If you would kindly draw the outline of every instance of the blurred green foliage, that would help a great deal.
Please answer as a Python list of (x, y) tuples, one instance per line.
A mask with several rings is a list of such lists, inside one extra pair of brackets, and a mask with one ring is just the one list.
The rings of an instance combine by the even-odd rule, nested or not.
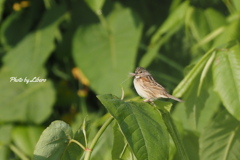
[[(12, 0), (0, 0), (0, 127), (0, 160), (17, 159), (32, 159), (34, 148), (43, 130), (54, 120), (62, 120), (70, 124), (71, 128), (63, 123), (63, 127), (70, 134), (63, 138), (74, 138), (82, 143), (81, 125), (84, 121), (89, 125), (87, 130), (88, 140), (90, 144), (94, 136), (107, 119), (107, 111), (96, 97), (96, 95), (111, 94), (121, 97), (121, 85), (125, 92), (125, 100), (135, 101), (136, 94), (132, 85), (132, 79), (128, 79), (128, 73), (134, 71), (135, 67), (140, 66), (147, 68), (155, 78), (161, 84), (177, 97), (182, 97), (184, 103), (173, 103), (172, 115), (183, 140), (189, 159), (200, 160), (218, 160), (222, 159), (233, 160), (238, 160), (240, 147), (240, 53), (240, 0), (220, 0), (204, 1), (191, 0), (187, 1), (179, 0), (168, 1), (164, 0), (139, 1), (135, 0), (128, 1), (112, 0), (43, 0), (26, 1)], [(91, 159), (110, 159), (115, 158), (120, 154), (116, 144), (120, 143), (119, 138), (125, 140), (120, 133), (124, 130), (120, 124), (121, 129), (114, 123), (112, 128), (108, 127), (95, 147)], [(179, 155), (171, 139), (168, 145), (169, 155), (164, 156), (172, 160), (179, 160)], [(137, 152), (134, 145), (126, 146), (126, 152), (121, 156), (132, 160)], [(81, 149), (73, 143), (68, 150), (71, 159), (76, 152), (81, 156)], [(46, 82), (26, 82), (35, 78), (46, 79)]]

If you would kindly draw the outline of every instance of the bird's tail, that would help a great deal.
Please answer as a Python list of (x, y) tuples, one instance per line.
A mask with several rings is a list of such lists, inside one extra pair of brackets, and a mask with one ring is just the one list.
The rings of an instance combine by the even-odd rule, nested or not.
[(181, 102), (185, 102), (184, 101), (173, 96), (169, 94), (168, 97), (168, 98), (172, 98), (171, 99)]

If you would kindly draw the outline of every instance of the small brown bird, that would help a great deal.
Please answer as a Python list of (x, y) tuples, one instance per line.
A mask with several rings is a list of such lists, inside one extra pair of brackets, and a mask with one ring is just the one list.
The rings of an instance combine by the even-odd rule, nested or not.
[(134, 80), (134, 86), (137, 92), (141, 97), (145, 98), (144, 102), (152, 102), (157, 99), (160, 98), (169, 98), (180, 102), (184, 102), (183, 101), (169, 94), (163, 86), (156, 82), (150, 73), (145, 69), (141, 67), (137, 67), (135, 71), (135, 73), (130, 73), (130, 75), (135, 77)]

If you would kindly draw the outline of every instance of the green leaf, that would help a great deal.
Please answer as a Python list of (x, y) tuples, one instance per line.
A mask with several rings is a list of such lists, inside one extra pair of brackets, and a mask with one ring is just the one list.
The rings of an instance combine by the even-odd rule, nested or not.
[[(134, 12), (127, 8), (123, 8), (118, 6), (110, 13), (105, 21), (107, 23), (106, 26), (99, 23), (86, 26), (80, 26), (75, 36), (73, 46), (73, 53), (74, 59), (77, 65), (83, 72), (90, 82), (90, 86), (93, 90), (99, 94), (107, 93), (111, 93), (119, 95), (121, 94), (121, 89), (120, 85), (127, 77), (128, 73), (134, 69), (136, 53), (141, 34), (142, 25), (137, 17)], [(129, 81), (125, 83), (128, 87), (130, 83)]]
[(13, 131), (12, 135), (13, 141), (20, 150), (24, 152), (24, 153), (30, 157), (32, 157), (34, 149), (35, 146), (43, 130), (43, 128), (42, 127), (30, 126), (18, 126), (14, 128)]
[(240, 156), (240, 151), (239, 153), (240, 147), (240, 123), (229, 114), (225, 111), (221, 111), (216, 118), (214, 118), (208, 126), (203, 132), (200, 137), (199, 144), (200, 142), (200, 157), (202, 160), (206, 159), (211, 160), (238, 160)]
[(34, 160), (54, 160), (58, 159), (65, 160), (75, 160), (80, 157), (79, 156), (80, 152), (79, 154), (81, 148), (74, 143), (70, 143), (73, 138), (73, 134), (70, 126), (64, 122), (62, 121), (55, 121), (51, 123), (49, 127), (45, 129), (36, 145), (34, 152)]
[(24, 82), (10, 82), (10, 78), (13, 76), (7, 71), (3, 70), (0, 74), (0, 111), (1, 109), (0, 116), (0, 121), (15, 121), (40, 123), (44, 121), (50, 115), (52, 111), (52, 107), (55, 100), (55, 92), (51, 81), (42, 82), (25, 84)]
[(168, 133), (163, 121), (159, 112), (147, 103), (139, 102), (125, 102), (121, 100), (115, 96), (111, 95), (99, 95), (98, 98), (112, 115), (117, 121), (120, 127), (123, 134), (137, 159), (142, 160), (167, 160), (169, 152), (168, 150), (169, 146), (169, 138)]
[(215, 59), (213, 67), (213, 73), (214, 87), (215, 89), (218, 93), (224, 105), (230, 114), (231, 113), (236, 119), (240, 120), (240, 68), (240, 45), (238, 44), (231, 48), (225, 49), (220, 49), (217, 53), (216, 59)]

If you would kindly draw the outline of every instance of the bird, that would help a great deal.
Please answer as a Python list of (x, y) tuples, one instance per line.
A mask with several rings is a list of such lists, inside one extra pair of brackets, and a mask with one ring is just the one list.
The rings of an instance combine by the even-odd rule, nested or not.
[(134, 76), (134, 81), (133, 79), (134, 87), (135, 89), (139, 96), (140, 95), (143, 99), (144, 97), (144, 102), (152, 102), (160, 98), (169, 98), (175, 100), (179, 102), (184, 102), (180, 99), (175, 97), (168, 93), (166, 89), (161, 85), (157, 82), (155, 80), (152, 76), (145, 68), (141, 67), (137, 67), (135, 70), (135, 73), (130, 73), (131, 76)]

